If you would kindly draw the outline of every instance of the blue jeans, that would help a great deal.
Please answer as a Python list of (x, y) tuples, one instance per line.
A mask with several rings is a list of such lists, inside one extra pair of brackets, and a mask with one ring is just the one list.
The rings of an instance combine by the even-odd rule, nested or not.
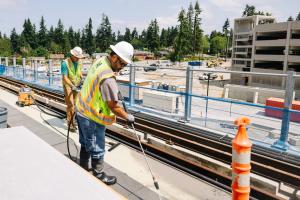
[(82, 147), (85, 147), (86, 151), (90, 154), (92, 159), (99, 159), (103, 160), (104, 159), (105, 149), (105, 131), (106, 127), (89, 119), (78, 114), (76, 117), (78, 125), (79, 133), (79, 141)]

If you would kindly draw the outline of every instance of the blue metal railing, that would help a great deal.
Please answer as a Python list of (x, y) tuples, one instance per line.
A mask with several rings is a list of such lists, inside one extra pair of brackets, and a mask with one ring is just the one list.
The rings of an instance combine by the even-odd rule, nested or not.
[[(268, 109), (283, 112), (285, 121), (287, 118), (290, 122), (290, 119), (286, 117), (289, 116), (293, 113), (300, 115), (300, 111), (295, 110), (291, 109), (281, 108), (274, 107), (257, 104), (235, 100), (223, 98), (219, 98), (201, 95), (195, 94), (191, 92), (187, 92), (187, 90), (178, 92), (179, 91), (174, 91), (155, 88), (144, 87), (133, 84), (129, 84), (119, 83), (121, 85), (128, 87), (129, 93), (128, 99), (131, 106), (135, 106), (134, 92), (135, 88), (147, 90), (151, 90), (161, 92), (169, 93), (178, 95), (184, 99), (184, 104), (182, 112), (184, 116), (191, 115), (191, 110), (192, 98), (201, 99), (207, 102), (206, 106), (196, 105), (197, 106), (205, 109), (206, 114), (204, 119), (207, 120), (207, 111), (211, 110), (227, 112), (231, 115), (233, 114), (242, 115), (246, 115), (248, 114), (242, 113), (232, 111), (232, 105), (238, 105), (256, 108), (263, 109)], [(0, 64), (0, 75), (7, 76), (22, 80), (26, 82), (38, 84), (44, 86), (59, 89), (57, 90), (62, 90), (61, 78), (61, 74), (56, 74), (44, 72), (38, 72), (37, 70), (27, 69), (23, 67), (7, 67)], [(229, 111), (211, 106), (207, 106), (209, 101), (225, 103), (229, 104)], [(287, 131), (286, 134), (279, 138), (279, 141), (283, 140), (286, 141), (288, 135)], [(280, 123), (280, 119), (274, 119), (269, 116), (268, 120)], [(254, 118), (258, 118), (260, 117), (256, 115), (247, 115)], [(300, 123), (293, 123), (293, 125), (298, 126), (300, 131)], [(189, 109), (190, 114), (185, 114), (187, 113), (186, 109)], [(190, 117), (186, 117), (185, 120), (188, 121)], [(266, 120), (266, 117), (261, 118), (262, 119)], [(187, 104), (187, 101), (191, 103)], [(206, 120), (205, 123), (206, 126)]]

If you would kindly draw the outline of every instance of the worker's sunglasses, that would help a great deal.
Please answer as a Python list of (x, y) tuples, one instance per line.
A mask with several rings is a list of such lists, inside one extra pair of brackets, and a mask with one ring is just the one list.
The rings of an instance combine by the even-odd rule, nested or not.
[(127, 65), (128, 64), (123, 61), (122, 60), (119, 56), (118, 58), (118, 61), (121, 66), (123, 67)]

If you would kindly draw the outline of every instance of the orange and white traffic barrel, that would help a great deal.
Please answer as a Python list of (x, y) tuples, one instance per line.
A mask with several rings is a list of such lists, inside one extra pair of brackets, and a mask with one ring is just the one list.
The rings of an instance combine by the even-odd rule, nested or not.
[(250, 166), (251, 158), (251, 148), (252, 144), (247, 135), (246, 131), (246, 127), (250, 122), (249, 118), (243, 117), (236, 119), (234, 124), (238, 126), (238, 131), (235, 137), (232, 141), (232, 200), (248, 200), (250, 196), (250, 174), (251, 164)]

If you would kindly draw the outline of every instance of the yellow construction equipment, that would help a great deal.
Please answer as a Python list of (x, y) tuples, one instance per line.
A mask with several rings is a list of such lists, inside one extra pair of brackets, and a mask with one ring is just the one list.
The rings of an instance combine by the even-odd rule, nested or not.
[(21, 107), (32, 105), (34, 102), (33, 97), (34, 93), (31, 88), (30, 88), (26, 86), (25, 86), (21, 88), (19, 92), (18, 101), (17, 100), (16, 104)]

